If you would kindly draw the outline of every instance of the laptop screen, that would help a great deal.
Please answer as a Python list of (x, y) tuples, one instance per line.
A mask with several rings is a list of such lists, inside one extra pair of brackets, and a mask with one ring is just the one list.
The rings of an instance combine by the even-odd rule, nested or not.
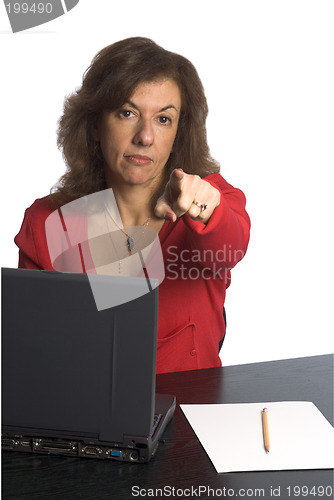
[[(45, 432), (57, 436), (94, 437), (106, 441), (122, 441), (124, 434), (149, 435), (153, 420), (155, 397), (155, 371), (158, 301), (158, 285), (136, 299), (98, 311), (87, 275), (79, 274), (4, 268), (2, 272), (2, 420), (3, 428), (16, 428), (25, 432)], [(113, 295), (122, 294), (127, 287), (143, 289), (144, 278), (101, 276), (94, 276), (95, 284), (101, 280), (103, 293)]]

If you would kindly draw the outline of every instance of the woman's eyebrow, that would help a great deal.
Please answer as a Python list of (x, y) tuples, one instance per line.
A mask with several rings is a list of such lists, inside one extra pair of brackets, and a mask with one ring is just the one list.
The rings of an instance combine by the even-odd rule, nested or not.
[[(170, 109), (175, 109), (176, 112), (178, 112), (178, 110), (175, 105), (171, 104), (170, 104), (166, 106), (165, 106), (158, 111), (158, 112), (162, 112), (167, 110)], [(137, 105), (132, 101), (130, 100), (128, 100), (127, 103), (134, 108), (139, 111), (139, 109)]]
[(175, 111), (179, 111), (178, 110), (173, 104), (169, 104), (171, 105), (168, 105), (162, 108), (162, 110), (161, 108), (159, 112), (162, 112), (172, 108), (173, 109), (175, 109)]

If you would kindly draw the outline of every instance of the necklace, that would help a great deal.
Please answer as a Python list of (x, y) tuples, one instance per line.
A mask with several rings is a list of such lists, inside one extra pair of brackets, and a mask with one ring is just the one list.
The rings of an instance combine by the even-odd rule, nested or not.
[(107, 205), (105, 205), (105, 207), (106, 211), (120, 231), (124, 234), (126, 238), (126, 242), (125, 244), (129, 253), (130, 256), (132, 254), (131, 253), (134, 248), (135, 243), (133, 238), (137, 232), (143, 228), (145, 229), (148, 225), (152, 217), (148, 217), (144, 223), (134, 232), (130, 235), (119, 225), (113, 216), (109, 209)]

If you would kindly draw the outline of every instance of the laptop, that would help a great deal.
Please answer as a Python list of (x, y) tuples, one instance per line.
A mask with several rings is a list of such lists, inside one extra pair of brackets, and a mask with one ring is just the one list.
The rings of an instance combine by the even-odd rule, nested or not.
[(158, 286), (152, 286), (143, 294), (143, 278), (108, 276), (94, 276), (95, 288), (101, 279), (103, 293), (111, 296), (126, 295), (125, 290), (138, 288), (137, 298), (103, 310), (98, 310), (90, 282), (86, 274), (36, 270), (2, 268), (2, 449), (6, 450), (135, 462), (147, 462), (155, 455), (165, 427), (172, 418), (176, 403), (174, 395), (155, 394), (157, 323), (158, 311)]

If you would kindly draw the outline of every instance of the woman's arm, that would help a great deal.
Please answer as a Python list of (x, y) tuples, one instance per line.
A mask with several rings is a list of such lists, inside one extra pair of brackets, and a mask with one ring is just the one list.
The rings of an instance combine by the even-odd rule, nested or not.
[(52, 270), (53, 268), (50, 259), (45, 232), (45, 220), (52, 210), (48, 202), (48, 197), (46, 197), (35, 201), (25, 212), (23, 221), (19, 232), (14, 239), (15, 244), (19, 247), (19, 258), (18, 267), (30, 269), (43, 269)]
[[(184, 223), (189, 230), (188, 235), (193, 249), (204, 252), (210, 250), (213, 254), (213, 261), (219, 262), (226, 268), (232, 268), (242, 259), (247, 249), (250, 233), (250, 220), (245, 208), (246, 200), (242, 191), (231, 186), (218, 174), (213, 174), (204, 179), (187, 174), (181, 171), (174, 171), (163, 195), (158, 201), (156, 208), (156, 212), (159, 216), (168, 218), (174, 222), (181, 217)], [(201, 212), (200, 208), (193, 204), (194, 200), (207, 205), (206, 209)]]

